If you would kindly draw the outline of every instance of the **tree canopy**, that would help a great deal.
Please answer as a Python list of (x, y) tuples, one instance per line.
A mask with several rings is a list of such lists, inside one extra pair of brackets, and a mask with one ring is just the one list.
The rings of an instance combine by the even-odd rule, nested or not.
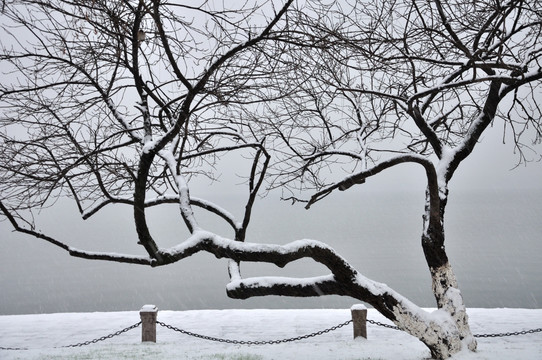
[[(489, 0), (421, 1), (249, 1), (236, 5), (202, 1), (188, 4), (151, 0), (80, 1), (15, 0), (2, 2), (1, 25), (5, 33), (0, 52), (3, 79), (0, 88), (0, 211), (16, 230), (57, 245), (73, 256), (154, 266), (171, 264), (203, 250), (230, 259), (228, 295), (239, 298), (267, 295), (318, 296), (329, 294), (347, 295), (369, 303), (402, 328), (426, 343), (435, 358), (444, 358), (466, 347), (476, 349), (455, 276), (445, 251), (444, 220), (449, 181), (476, 146), (487, 127), (499, 122), (518, 153), (518, 164), (539, 159), (542, 138), (540, 98), (542, 73), (542, 7), (538, 2)], [(450, 316), (445, 319), (427, 314), (387, 286), (367, 279), (329, 246), (313, 240), (297, 241), (283, 246), (245, 242), (254, 202), (265, 191), (281, 191), (285, 199), (311, 206), (336, 190), (345, 191), (392, 167), (405, 163), (419, 164), (427, 179), (426, 205), (421, 242), (431, 276), (436, 304)], [(147, 256), (84, 251), (34, 229), (33, 211), (50, 205), (63, 196), (73, 200), (84, 220), (113, 205), (132, 206), (138, 243), (146, 249)], [(237, 156), (248, 168), (246, 204), (240, 220), (211, 202), (190, 196), (190, 185), (202, 178), (219, 181), (217, 169), (225, 154)], [(307, 257), (327, 267), (332, 273), (311, 279), (242, 278), (239, 262), (268, 262), (280, 266)], [(180, 218), (191, 234), (170, 248), (162, 247), (149, 228), (146, 212), (150, 207), (178, 203)], [(201, 227), (192, 207), (201, 207), (227, 222), (235, 232), (232, 240)]]

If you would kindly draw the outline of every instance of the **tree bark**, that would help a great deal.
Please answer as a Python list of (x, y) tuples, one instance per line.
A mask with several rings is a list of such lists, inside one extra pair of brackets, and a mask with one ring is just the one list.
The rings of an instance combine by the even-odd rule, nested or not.
[(426, 206), (426, 213), (424, 216), (424, 229), (426, 228), (422, 236), (422, 246), (432, 279), (432, 288), (438, 308), (443, 310), (449, 314), (454, 321), (457, 332), (449, 336), (445, 332), (438, 335), (442, 338), (435, 347), (428, 345), (434, 358), (446, 358), (461, 350), (464, 343), (470, 351), (475, 351), (477, 346), (476, 341), (471, 332), (464, 303), (455, 274), (450, 263), (445, 250), (444, 218), (445, 208), (447, 201), (447, 190), (439, 191), (439, 207), (438, 212), (440, 220), (437, 226), (429, 220), (431, 210), (429, 190), (427, 193)]

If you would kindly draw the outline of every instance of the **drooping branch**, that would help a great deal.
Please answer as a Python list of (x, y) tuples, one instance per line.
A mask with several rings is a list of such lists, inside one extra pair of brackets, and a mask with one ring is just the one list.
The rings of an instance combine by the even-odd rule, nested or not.
[(227, 287), (227, 293), (231, 297), (243, 299), (256, 296), (277, 295), (309, 297), (327, 295), (341, 295), (350, 296), (370, 304), (401, 328), (429, 345), (434, 344), (439, 341), (436, 335), (445, 328), (449, 330), (448, 336), (457, 337), (462, 335), (447, 324), (451, 319), (444, 320), (427, 313), (384, 284), (373, 281), (361, 275), (331, 248), (324, 244), (313, 240), (301, 240), (280, 246), (237, 242), (203, 231), (198, 231), (180, 245), (163, 251), (162, 256), (167, 259), (177, 260), (204, 250), (220, 258), (224, 257), (237, 261), (269, 262), (281, 267), (290, 262), (303, 258), (309, 258), (324, 265), (330, 270), (332, 274), (310, 278), (262, 277), (245, 279), (234, 277)]
[(337, 189), (343, 191), (355, 184), (360, 184), (364, 183), (366, 179), (375, 175), (387, 169), (403, 163), (417, 163), (424, 167), (427, 178), (431, 201), (431, 208), (435, 209), (436, 213), (432, 212), (433, 221), (438, 223), (438, 212), (440, 199), (439, 198), (439, 185), (436, 170), (432, 162), (424, 157), (412, 154), (405, 154), (381, 162), (373, 167), (349, 176), (338, 182), (318, 192), (311, 197), (305, 208), (308, 209), (315, 203), (332, 192)]
[(272, 295), (303, 296), (341, 295), (352, 296), (362, 301), (368, 302), (393, 321), (397, 321), (397, 310), (411, 307), (411, 303), (385, 285), (368, 279), (359, 274), (348, 262), (327, 245), (313, 240), (299, 240), (283, 245), (257, 244), (230, 240), (205, 231), (195, 231), (191, 237), (182, 243), (172, 248), (162, 250), (161, 256), (166, 262), (175, 262), (203, 251), (213, 254), (218, 258), (227, 258), (237, 262), (245, 261), (250, 262), (263, 262), (272, 263), (279, 267), (283, 267), (289, 263), (298, 260), (308, 258), (322, 264), (331, 271), (331, 275), (322, 276), (314, 278), (298, 278), (264, 277), (249, 279), (241, 279), (235, 276), (227, 287), (228, 295), (237, 298), (246, 298), (256, 296)]
[(136, 256), (116, 253), (96, 252), (86, 251), (72, 247), (52, 237), (37, 231), (20, 226), (18, 222), (9, 209), (0, 201), (0, 210), (7, 218), (13, 226), (14, 231), (22, 233), (47, 242), (60, 248), (68, 252), (70, 256), (93, 260), (100, 260), (124, 263), (144, 265), (153, 265), (153, 260), (147, 257)]

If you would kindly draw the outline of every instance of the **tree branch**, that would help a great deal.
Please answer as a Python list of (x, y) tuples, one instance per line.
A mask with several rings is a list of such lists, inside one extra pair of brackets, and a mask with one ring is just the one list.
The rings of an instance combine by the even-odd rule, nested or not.
[(20, 226), (15, 218), (9, 210), (4, 205), (0, 200), (0, 210), (8, 219), (12, 225), (15, 231), (43, 240), (56, 246), (68, 252), (72, 256), (86, 259), (99, 260), (103, 260), (122, 263), (126, 263), (144, 265), (152, 265), (153, 261), (147, 257), (142, 257), (123, 254), (99, 252), (90, 252), (74, 248), (64, 243), (49, 236), (33, 230), (24, 228)]
[(345, 178), (341, 181), (334, 184), (320, 191), (312, 196), (305, 208), (308, 209), (316, 202), (336, 189), (342, 190), (343, 191), (349, 188), (354, 184), (360, 184), (364, 183), (366, 179), (394, 166), (404, 163), (417, 163), (423, 166), (426, 172), (428, 182), (428, 186), (431, 191), (432, 206), (437, 209), (439, 208), (438, 204), (438, 180), (435, 168), (432, 162), (424, 157), (413, 154), (405, 154), (381, 162), (369, 169), (358, 172)]

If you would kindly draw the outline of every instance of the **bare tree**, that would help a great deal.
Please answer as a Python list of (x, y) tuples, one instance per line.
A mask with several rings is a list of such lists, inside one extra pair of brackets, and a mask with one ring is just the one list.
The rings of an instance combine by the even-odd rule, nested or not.
[[(286, 97), (261, 103), (257, 111), (233, 106), (227, 109), (234, 118), (245, 118), (245, 127), (257, 123), (257, 133), (266, 133), (266, 146), (273, 160), (269, 167), (270, 186), (284, 191), (284, 198), (305, 203), (309, 208), (336, 190), (345, 191), (390, 168), (407, 163), (420, 165), (427, 178), (426, 202), (421, 243), (432, 280), (432, 289), (440, 312), (428, 315), (388, 288), (365, 284), (358, 273), (336, 267), (333, 274), (341, 289), (319, 284), (317, 292), (328, 294), (346, 294), (368, 302), (403, 329), (423, 341), (430, 349), (434, 358), (445, 358), (465, 347), (476, 350), (476, 342), (471, 333), (463, 300), (455, 275), (445, 250), (444, 217), (448, 198), (448, 185), (459, 166), (473, 151), (487, 126), (503, 124), (503, 138), (512, 142), (518, 157), (518, 164), (540, 159), (536, 148), (542, 141), (541, 110), (538, 99), (542, 96), (541, 85), (541, 6), (520, 1), (449, 2), (404, 0), (363, 2), (343, 1), (310, 4), (296, 12), (290, 12), (288, 32), (280, 34), (265, 52), (276, 54), (278, 69), (288, 69), (289, 78), (275, 77), (275, 84)], [(278, 285), (271, 291), (266, 284), (252, 283), (237, 290), (241, 297), (273, 293), (288, 295), (310, 294), (312, 290), (300, 287), (287, 289)], [(302, 194), (312, 190), (313, 194), (305, 199)], [(268, 98), (278, 97), (270, 91)], [(445, 320), (436, 315), (445, 313)]]
[[(444, 247), (444, 211), (447, 203), (448, 183), (462, 161), (470, 155), (484, 130), (495, 121), (501, 121), (514, 132), (513, 139), (523, 162), (528, 160), (529, 148), (541, 142), (540, 111), (535, 96), (540, 95), (541, 5), (522, 1), (453, 1), (338, 2), (292, 5), (292, 0), (281, 3), (244, 3), (240, 8), (217, 8), (210, 2), (186, 5), (157, 1), (56, 1), (20, 0), (4, 2), (1, 25), (12, 41), (3, 43), (0, 59), (5, 78), (0, 89), (1, 118), (0, 209), (16, 230), (59, 246), (72, 256), (153, 266), (170, 264), (202, 251), (230, 259), (228, 295), (237, 298), (271, 295), (305, 296), (346, 295), (369, 303), (398, 326), (427, 344), (434, 358), (446, 358), (465, 347), (476, 350), (462, 297)], [(281, 246), (244, 242), (254, 202), (264, 183), (286, 192), (284, 197), (305, 202), (307, 208), (337, 189), (343, 191), (403, 162), (420, 164), (427, 177), (426, 208), (421, 244), (431, 273), (438, 312), (427, 313), (387, 286), (364, 277), (329, 246), (309, 239)], [(90, 252), (75, 248), (34, 228), (32, 211), (49, 205), (60, 197), (71, 197), (85, 220), (109, 205), (131, 205), (138, 238), (149, 256)], [(235, 219), (229, 212), (205, 200), (190, 197), (189, 186), (194, 178), (217, 176), (212, 168), (226, 152), (249, 158), (248, 196), (242, 220)], [(265, 277), (242, 278), (239, 263), (244, 261), (273, 263), (279, 266), (307, 257), (327, 267), (331, 274), (309, 279)], [(191, 235), (172, 248), (163, 248), (149, 230), (146, 209), (175, 202)], [(235, 235), (232, 240), (201, 227), (192, 209), (197, 205), (230, 223)], [(524, 135), (534, 134), (534, 143), (526, 144)], [(315, 192), (303, 201), (305, 191)]]
[[(243, 64), (237, 56), (267, 39), (272, 29), (281, 27), (280, 22), (291, 3), (250, 2), (238, 8), (218, 8), (206, 1), (187, 5), (152, 1), (120, 1), (15, 1), (6, 3), (2, 13), (3, 28), (10, 40), (4, 42), (1, 58), (5, 79), (2, 84), (0, 97), (4, 111), (2, 119), (2, 211), (17, 229), (46, 240), (67, 250), (74, 256), (153, 265), (162, 265), (175, 260), (159, 250), (147, 227), (144, 208), (179, 201), (184, 220), (191, 231), (198, 228), (190, 209), (191, 204), (201, 207), (225, 218), (236, 229), (236, 238), (240, 240), (249, 221), (250, 209), (262, 180), (256, 166), (266, 163), (266, 153), (259, 142), (248, 141), (225, 120), (210, 116), (213, 108), (234, 101), (242, 101), (243, 88), (251, 77), (257, 77), (258, 58)], [(83, 218), (87, 219), (109, 204), (127, 204), (133, 206), (139, 241), (149, 253), (148, 258), (89, 253), (69, 248), (65, 243), (35, 232), (29, 210), (45, 206), (59, 196), (68, 196), (74, 200)], [(223, 152), (244, 151), (246, 156), (253, 156), (254, 166), (245, 218), (238, 224), (214, 205), (198, 199), (189, 199), (187, 184), (192, 176), (214, 176), (209, 170)], [(26, 230), (18, 225), (25, 223), (29, 226)]]

